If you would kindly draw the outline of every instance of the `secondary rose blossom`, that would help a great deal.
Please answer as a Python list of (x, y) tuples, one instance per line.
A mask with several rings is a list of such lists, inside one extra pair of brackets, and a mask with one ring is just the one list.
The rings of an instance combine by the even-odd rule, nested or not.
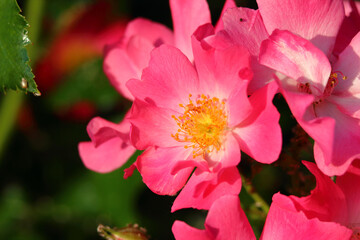
[[(131, 78), (140, 78), (142, 71), (148, 64), (151, 50), (165, 43), (173, 45), (179, 48), (192, 60), (191, 41), (191, 36), (198, 26), (205, 23), (211, 22), (209, 9), (206, 0), (170, 0), (170, 6), (174, 24), (174, 33), (165, 26), (146, 19), (139, 18), (132, 21), (128, 24), (123, 37), (119, 43), (106, 47), (104, 63), (104, 70), (113, 86), (119, 91), (119, 93), (130, 100), (135, 99), (124, 84)], [(87, 130), (92, 142), (83, 142), (79, 144), (79, 152), (84, 165), (91, 170), (104, 173), (112, 171), (122, 166), (134, 152), (135, 148), (132, 147), (128, 136), (130, 127), (129, 122), (125, 119), (117, 125), (101, 118), (95, 117), (88, 125)], [(224, 6), (224, 10), (235, 5), (234, 0), (227, 0)], [(221, 29), (222, 25), (221, 20), (217, 25), (217, 29)]]
[(360, 164), (350, 166), (348, 171), (343, 175), (337, 178), (335, 183), (318, 169), (315, 164), (308, 162), (303, 162), (316, 178), (317, 185), (310, 195), (305, 197), (285, 196), (279, 193), (274, 195), (272, 204), (269, 211), (264, 228), (261, 239), (265, 240), (292, 239), (350, 239), (354, 240), (360, 238)]
[(172, 230), (176, 240), (235, 240), (239, 239), (244, 240), (255, 240), (256, 238), (243, 210), (241, 208), (238, 196), (227, 195), (220, 198), (214, 202), (209, 211), (205, 223), (205, 229), (203, 230), (197, 229), (189, 226), (185, 223), (181, 221), (175, 221), (173, 225)]
[[(132, 125), (131, 139), (136, 149), (146, 150), (137, 160), (136, 165), (145, 182), (151, 190), (159, 194), (174, 194), (183, 187), (194, 168), (207, 174), (211, 174), (220, 172), (227, 168), (235, 167), (240, 162), (240, 149), (257, 160), (264, 163), (270, 163), (276, 160), (281, 148), (281, 130), (278, 123), (279, 115), (272, 103), (272, 99), (277, 89), (276, 84), (268, 85), (252, 95), (249, 100), (247, 96), (247, 89), (248, 81), (252, 75), (249, 65), (249, 56), (246, 50), (237, 45), (224, 48), (215, 48), (201, 41), (202, 37), (213, 29), (206, 25), (199, 28), (193, 38), (193, 49), (195, 66), (177, 49), (167, 45), (163, 45), (153, 50), (149, 66), (143, 72), (141, 81), (133, 79), (126, 84), (135, 97), (132, 113), (129, 119)], [(187, 201), (206, 189), (197, 181), (191, 179), (200, 177), (194, 173), (188, 183), (198, 183), (197, 187), (185, 187), (178, 198)]]
[(260, 56), (260, 62), (284, 74), (289, 77), (278, 81), (282, 93), (287, 101), (292, 112), (303, 129), (315, 140), (314, 151), (315, 160), (321, 170), (328, 175), (340, 175), (344, 173), (353, 160), (360, 157), (360, 101), (359, 97), (360, 91), (360, 32), (355, 36), (347, 48), (341, 53), (336, 61), (330, 62), (324, 52), (309, 41), (287, 31), (275, 30), (268, 40), (263, 41)]
[[(327, 53), (331, 53), (336, 36), (338, 38), (335, 49), (344, 49), (356, 33), (360, 28), (358, 15), (357, 11), (353, 13), (351, 18), (344, 20), (343, 1), (339, 0), (310, 1), (294, 0), (289, 1), (281, 0), (272, 1), (266, 0), (256, 0), (260, 9), (256, 10), (245, 8), (236, 8), (228, 9), (222, 19), (224, 23), (224, 30), (215, 37), (225, 36), (233, 42), (240, 44), (247, 48), (251, 55), (251, 64), (254, 74), (254, 79), (249, 86), (249, 92), (250, 94), (274, 79), (273, 75), (275, 71), (259, 63), (258, 58), (262, 41), (268, 38), (271, 33), (276, 29), (288, 30), (309, 40), (322, 49)], [(337, 36), (340, 25), (343, 32), (343, 36)], [(344, 1), (344, 5), (349, 9), (349, 3)]]
[[(353, 160), (360, 155), (360, 142), (358, 114), (359, 104), (357, 86), (359, 81), (358, 74), (360, 69), (358, 36), (354, 38), (351, 44), (340, 54), (337, 60), (333, 55), (333, 49), (341, 26), (344, 20), (344, 3), (340, 0), (307, 1), (305, 5), (302, 0), (278, 0), (272, 1), (258, 0), (259, 11), (240, 8), (230, 9), (224, 16), (224, 30), (223, 35), (228, 35), (234, 42), (243, 42), (252, 55), (252, 67), (255, 73), (250, 90), (256, 89), (272, 79), (276, 70), (279, 80), (280, 88), (298, 122), (315, 141), (314, 152), (316, 161), (320, 168), (328, 175), (339, 175), (344, 173)], [(345, 42), (338, 40), (338, 47)], [(259, 62), (255, 59), (259, 55)], [(260, 43), (262, 43), (260, 52), (259, 49)], [(348, 79), (343, 81), (343, 77)]]

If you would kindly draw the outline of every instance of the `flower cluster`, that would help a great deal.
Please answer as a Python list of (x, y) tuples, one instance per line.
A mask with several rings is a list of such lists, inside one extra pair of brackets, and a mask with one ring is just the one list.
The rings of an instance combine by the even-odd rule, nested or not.
[[(86, 167), (97, 172), (109, 172), (122, 166), (136, 149), (144, 151), (124, 174), (128, 178), (135, 169), (139, 171), (145, 184), (154, 192), (161, 195), (177, 195), (171, 210), (193, 208), (209, 210), (204, 230), (197, 230), (177, 220), (172, 227), (175, 239), (256, 239), (242, 208), (238, 198), (242, 185), (238, 167), (242, 152), (261, 163), (270, 164), (277, 160), (282, 149), (282, 136), (279, 121), (280, 115), (272, 101), (275, 94), (281, 93), (298, 123), (314, 141), (314, 156), (316, 164), (303, 162), (317, 179), (317, 186), (308, 197), (285, 196), (279, 193), (275, 195), (260, 239), (360, 239), (360, 168), (359, 164), (360, 150), (360, 22), (359, 8), (353, 1), (333, 0), (257, 0), (259, 10), (237, 7), (232, 0), (226, 1), (218, 23), (214, 27), (211, 23), (209, 9), (205, 0), (169, 0), (173, 21), (173, 32), (162, 25), (142, 18), (136, 19), (128, 24), (123, 38), (117, 43), (106, 48), (104, 70), (114, 87), (125, 97), (134, 102), (121, 124), (115, 124), (98, 117), (90, 122), (87, 129), (92, 142), (79, 143), (80, 155)], [(337, 176), (335, 184), (330, 176)]]

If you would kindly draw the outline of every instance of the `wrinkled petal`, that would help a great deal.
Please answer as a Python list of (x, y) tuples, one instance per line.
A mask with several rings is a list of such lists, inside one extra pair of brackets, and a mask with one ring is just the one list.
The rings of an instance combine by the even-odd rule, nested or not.
[(134, 146), (138, 149), (143, 150), (150, 146), (167, 147), (180, 146), (184, 145), (176, 141), (171, 135), (176, 133), (178, 129), (176, 122), (171, 116), (178, 114), (172, 110), (160, 108), (148, 103), (135, 99), (132, 107), (131, 114), (129, 117), (132, 126), (131, 133), (131, 140)]
[(175, 46), (178, 47), (191, 61), (193, 58), (191, 46), (191, 36), (198, 26), (202, 25), (206, 23), (211, 23), (210, 11), (207, 4), (206, 0), (170, 0), (170, 6), (172, 15), (174, 31), (175, 42)]
[(262, 41), (268, 38), (269, 35), (266, 30), (262, 19), (258, 10), (254, 10), (240, 7), (241, 8), (234, 8), (230, 9), (225, 13), (223, 18), (224, 24), (224, 29), (227, 34), (233, 42), (245, 47), (249, 52), (251, 56), (251, 68), (254, 74), (253, 79), (250, 83), (249, 88), (249, 92), (250, 94), (259, 89), (272, 80), (273, 80), (273, 76), (274, 70), (260, 64), (258, 60), (260, 46)]
[(273, 201), (270, 207), (262, 234), (260, 240), (295, 240), (302, 239), (337, 240), (350, 239), (352, 232), (351, 230), (334, 222), (323, 222), (316, 218), (308, 219), (303, 212), (296, 210), (293, 202), (286, 196), (285, 196), (278, 193), (273, 196)]
[(183, 208), (209, 209), (215, 200), (225, 195), (231, 194), (232, 195), (238, 195), (240, 192), (242, 183), (241, 182), (241, 178), (238, 169), (235, 167), (223, 169), (219, 172), (213, 172), (203, 171), (199, 169), (196, 170), (180, 193), (175, 200), (171, 210), (173, 212)]
[(163, 45), (153, 50), (151, 56), (149, 67), (145, 68), (142, 75), (142, 81), (132, 79), (127, 82), (127, 86), (134, 97), (146, 101), (155, 103), (159, 107), (168, 108), (179, 112), (183, 112), (183, 108), (180, 107), (179, 104), (185, 104), (189, 103), (189, 94), (196, 96), (198, 93), (198, 79), (197, 74), (193, 66), (184, 54), (183, 54), (176, 48), (163, 44)]
[(331, 71), (331, 66), (326, 56), (317, 48), (308, 41), (287, 31), (275, 30), (268, 40), (266, 40), (262, 43), (260, 51), (260, 63), (263, 64), (280, 72), (302, 84), (309, 83), (311, 92), (316, 96), (321, 96), (323, 93), (329, 78)]
[(191, 152), (182, 147), (164, 148), (160, 148), (152, 147), (145, 150), (145, 152), (138, 157), (136, 165), (143, 179), (143, 182), (155, 193), (161, 195), (173, 195), (177, 193), (184, 185), (188, 179), (194, 167), (191, 165), (172, 174), (172, 170), (175, 164), (179, 161), (187, 159)]
[(330, 56), (334, 46), (336, 37), (344, 17), (344, 8), (342, 0), (325, 0), (321, 1), (315, 0), (309, 0), (305, 2), (302, 0), (293, 0), (290, 2), (287, 0), (274, 0), (270, 1), (266, 0), (257, 0), (260, 12), (264, 20), (264, 23), (269, 34), (271, 34), (275, 29), (288, 30), (312, 42), (313, 44), (324, 52), (326, 56)]
[(281, 150), (282, 142), (281, 129), (279, 123), (280, 116), (276, 108), (272, 103), (273, 98), (278, 89), (276, 83), (272, 82), (256, 92), (251, 96), (250, 101), (254, 110), (249, 117), (242, 122), (233, 130), (239, 143), (241, 150), (249, 155), (256, 160), (263, 163), (271, 163), (277, 160)]
[(129, 135), (130, 124), (126, 118), (119, 124), (115, 124), (98, 117), (96, 117), (89, 122), (87, 129), (89, 135), (91, 139), (91, 142), (80, 142), (78, 148), (80, 156), (85, 166), (89, 169), (97, 172), (104, 173), (110, 172), (122, 166), (131, 156), (135, 152), (135, 148), (130, 144)]

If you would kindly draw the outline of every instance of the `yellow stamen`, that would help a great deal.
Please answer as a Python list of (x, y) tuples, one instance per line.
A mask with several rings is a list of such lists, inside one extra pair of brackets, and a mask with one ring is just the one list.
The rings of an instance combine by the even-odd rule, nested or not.
[(184, 146), (187, 149), (191, 147), (193, 148), (192, 154), (194, 159), (198, 156), (202, 156), (215, 150), (220, 151), (227, 124), (227, 116), (225, 110), (225, 102), (215, 97), (211, 98), (202, 94), (201, 96), (197, 98), (195, 102), (191, 99), (192, 95), (190, 93), (189, 98), (189, 104), (185, 105), (179, 104), (180, 107), (184, 108), (184, 113), (177, 117), (173, 115), (173, 117), (179, 127), (176, 133), (171, 135), (176, 140), (179, 142), (187, 142), (188, 144)]

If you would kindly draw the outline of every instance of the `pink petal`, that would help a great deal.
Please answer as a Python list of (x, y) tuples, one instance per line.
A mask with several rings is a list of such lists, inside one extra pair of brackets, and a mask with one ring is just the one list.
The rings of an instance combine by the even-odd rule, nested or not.
[(216, 152), (216, 150), (210, 153), (205, 156), (205, 161), (206, 159), (211, 170), (215, 171), (219, 171), (222, 168), (226, 168), (235, 166), (240, 162), (241, 156), (239, 145), (232, 133), (228, 133), (224, 138), (224, 142), (222, 144), (220, 151)]
[(343, 51), (348, 45), (356, 34), (359, 32), (360, 28), (360, 4), (359, 2), (344, 0), (345, 14), (346, 16), (343, 21), (338, 34), (334, 48), (334, 52), (336, 56), (337, 55)]
[(239, 141), (240, 149), (258, 161), (264, 163), (271, 163), (277, 160), (281, 150), (282, 142), (281, 129), (279, 123), (278, 124), (280, 116), (276, 109), (272, 103), (273, 98), (278, 89), (276, 83), (272, 82), (256, 92), (251, 96), (250, 101), (254, 110), (249, 117), (238, 125), (234, 130), (238, 143)]
[(205, 228), (208, 233), (214, 237), (212, 239), (220, 240), (227, 239), (242, 239), (251, 240), (256, 239), (252, 229), (247, 219), (245, 214), (241, 208), (240, 203), (238, 196), (231, 195), (227, 195), (218, 199), (211, 207), (208, 213), (205, 223)]
[(175, 200), (171, 210), (173, 212), (183, 208), (209, 209), (215, 200), (225, 195), (231, 194), (232, 195), (238, 195), (240, 192), (242, 183), (240, 175), (236, 167), (223, 169), (219, 172), (212, 173), (207, 171), (203, 171), (199, 169), (196, 170), (180, 193)]
[(112, 138), (107, 141), (103, 144), (95, 148), (93, 142), (80, 142), (78, 146), (79, 153), (85, 167), (93, 171), (101, 173), (107, 173), (115, 170), (119, 168), (126, 163), (129, 158), (133, 155), (136, 149), (133, 146), (126, 143), (120, 138)]
[[(338, 107), (341, 112), (350, 116), (351, 117), (355, 118), (360, 119), (360, 93), (357, 94), (356, 94), (345, 96), (336, 96), (335, 94), (331, 95), (328, 99), (328, 101), (330, 101)], [(360, 80), (359, 78), (358, 81)]]
[(356, 118), (353, 118), (341, 112), (335, 105), (325, 102), (315, 107), (316, 113), (321, 117), (329, 117), (335, 120), (334, 128), (326, 129), (326, 132), (322, 133), (322, 139), (315, 139), (316, 143), (314, 147), (314, 151), (315, 159), (320, 169), (326, 174), (331, 176), (334, 175), (343, 175), (353, 160), (360, 157), (360, 120)]
[(173, 225), (172, 227), (172, 231), (176, 240), (187, 240), (191, 239), (202, 240), (212, 240), (213, 238), (209, 237), (205, 230), (202, 230), (194, 228), (188, 225), (184, 222), (177, 220), (176, 220)]
[(176, 48), (164, 44), (153, 50), (151, 55), (151, 59), (149, 63), (149, 67), (144, 70), (142, 76), (142, 81), (137, 80), (133, 80), (128, 81), (127, 86), (132, 94), (139, 99), (154, 103), (159, 107), (167, 108), (183, 112), (183, 108), (180, 107), (179, 104), (189, 104), (189, 94), (196, 96), (198, 93), (198, 79), (197, 74), (193, 66), (185, 56)]
[(174, 31), (175, 41), (175, 46), (178, 47), (191, 61), (193, 58), (191, 46), (191, 36), (196, 29), (201, 25), (207, 23), (211, 23), (211, 18), (209, 9), (206, 0), (199, 0), (195, 1), (191, 0), (170, 0), (170, 6), (172, 15)]
[[(352, 6), (352, 0), (345, 0), (343, 1), (344, 5), (345, 15), (348, 16), (350, 15), (353, 9)], [(360, 2), (354, 1), (355, 7), (359, 12), (360, 10)]]
[(224, 26), (225, 31), (229, 34), (233, 41), (246, 47), (252, 56), (259, 56), (259, 49), (262, 41), (268, 38), (269, 35), (266, 30), (261, 16), (258, 10), (254, 10), (246, 8), (239, 7), (230, 9), (225, 13), (223, 18)]
[(355, 226), (359, 227), (360, 219), (360, 166), (358, 160), (354, 165), (350, 166), (348, 170), (344, 175), (337, 177), (336, 182), (340, 189), (344, 192), (347, 203), (348, 209), (348, 219), (344, 223), (355, 227)]
[(278, 71), (293, 79), (297, 80), (298, 83), (310, 83), (310, 89), (315, 96), (320, 96), (322, 95), (328, 81), (331, 71), (331, 66), (326, 56), (317, 48), (308, 41), (287, 31), (275, 30), (268, 40), (266, 40), (262, 43), (259, 58), (261, 63)]
[(142, 150), (150, 146), (167, 147), (180, 146), (184, 146), (180, 142), (176, 141), (171, 135), (176, 133), (178, 129), (176, 122), (172, 117), (172, 115), (177, 115), (177, 113), (171, 110), (167, 109), (160, 108), (148, 103), (135, 99), (134, 103), (133, 103), (131, 115), (129, 117), (132, 126), (131, 133), (131, 140), (134, 146), (138, 149)]
[(338, 60), (334, 65), (333, 70), (341, 72), (345, 77), (346, 75), (346, 80), (339, 79), (339, 81), (332, 94), (328, 99), (339, 107), (341, 111), (353, 117), (360, 119), (360, 70), (358, 66), (360, 66), (360, 33), (358, 33), (353, 39), (349, 46), (341, 53)]
[(303, 161), (303, 163), (316, 178), (316, 188), (312, 190), (310, 196), (304, 197), (299, 198), (295, 196), (288, 197), (294, 202), (294, 205), (298, 211), (302, 211), (306, 215), (308, 219), (317, 218), (322, 221), (333, 222), (338, 222), (342, 223), (348, 218), (347, 213), (347, 206), (345, 197), (343, 193), (339, 187), (327, 176), (322, 173), (314, 163)]
[(132, 101), (134, 98), (128, 89), (125, 84), (129, 79), (133, 78), (140, 79), (143, 68), (147, 66), (150, 58), (150, 53), (154, 46), (146, 39), (137, 36), (133, 36), (126, 44), (119, 44), (112, 47), (109, 47), (105, 55), (104, 64), (104, 71), (109, 79), (111, 83), (122, 95)]
[(250, 94), (259, 89), (272, 80), (274, 80), (272, 76), (274, 72), (273, 70), (269, 68), (259, 64), (258, 59), (260, 47), (262, 41), (268, 38), (269, 35), (266, 30), (261, 17), (258, 10), (254, 10), (240, 7), (241, 8), (234, 8), (230, 9), (225, 13), (223, 18), (225, 31), (229, 36), (233, 42), (245, 47), (249, 52), (251, 56), (251, 68), (254, 73), (253, 81), (250, 82), (249, 89)]
[(188, 179), (194, 167), (190, 165), (188, 167), (178, 171), (174, 174), (172, 174), (172, 170), (175, 164), (179, 161), (187, 159), (191, 152), (182, 147), (164, 148), (160, 148), (152, 147), (145, 150), (144, 153), (139, 156), (137, 162), (137, 166), (138, 170), (142, 176), (144, 182), (151, 190), (157, 194), (162, 195), (173, 195), (177, 193), (184, 185)]
[(227, 101), (227, 106), (229, 114), (228, 119), (228, 124), (230, 128), (236, 127), (239, 123), (243, 122), (253, 111), (253, 107), (250, 102), (248, 97), (247, 92), (248, 81), (239, 81), (237, 85), (231, 93)]
[(85, 166), (91, 170), (102, 173), (110, 172), (122, 166), (131, 156), (135, 152), (135, 148), (130, 144), (129, 137), (129, 133), (130, 125), (127, 119), (123, 120), (120, 124), (115, 124), (98, 117), (96, 117), (89, 122), (87, 129), (89, 135), (92, 141), (90, 142), (81, 142), (78, 147), (80, 156)]
[(271, 34), (275, 29), (288, 30), (310, 41), (328, 56), (331, 54), (339, 28), (344, 18), (344, 9), (342, 0), (324, 0), (320, 1), (316, 0), (310, 0), (305, 2), (302, 0), (294, 0), (290, 1), (286, 0), (275, 0), (271, 1), (265, 0), (257, 0), (260, 12), (264, 20), (267, 31)]
[(165, 26), (161, 24), (142, 18), (137, 18), (129, 23), (127, 26), (125, 33), (125, 41), (130, 38), (134, 36), (138, 36), (149, 41), (153, 46), (159, 46), (159, 44), (164, 43), (172, 45), (174, 44), (174, 39), (172, 31)]
[(216, 22), (215, 31), (217, 32), (223, 29), (224, 27), (223, 21), (223, 17), (226, 11), (230, 9), (230, 8), (234, 8), (237, 7), (235, 1), (233, 0), (226, 0), (223, 7), (221, 14), (217, 23)]
[(194, 228), (188, 226), (182, 222), (176, 221), (173, 226), (173, 232), (177, 240), (185, 239), (185, 237), (196, 237), (193, 239), (208, 240), (206, 239), (218, 240), (233, 239), (256, 240), (255, 236), (245, 214), (241, 208), (238, 196), (232, 195), (227, 195), (220, 198), (214, 202), (209, 211), (205, 223), (205, 230), (198, 230)]
[(252, 74), (248, 74), (247, 76), (239, 75), (239, 72), (243, 71), (247, 68), (250, 73), (250, 58), (246, 49), (239, 45), (233, 45), (224, 49), (217, 46), (211, 46), (202, 40), (208, 35), (204, 33), (211, 32), (209, 25), (205, 25), (197, 29), (192, 38), (192, 43), (196, 69), (198, 73), (201, 84), (204, 84), (203, 88), (221, 98), (227, 98), (242, 77), (251, 79)]
[(336, 63), (334, 64), (333, 69), (334, 71), (338, 71), (342, 73), (347, 79), (343, 81), (340, 78), (338, 85), (334, 89), (333, 94), (337, 96), (344, 96), (356, 94), (360, 94), (360, 85), (359, 81), (360, 77), (360, 68), (359, 70), (360, 62), (360, 31), (352, 40), (348, 47), (340, 54), (338, 59)]
[(351, 230), (337, 223), (331, 222), (322, 222), (317, 218), (308, 219), (303, 212), (296, 210), (296, 209), (292, 201), (287, 197), (278, 193), (273, 196), (273, 201), (270, 208), (260, 240), (294, 240), (303, 239), (334, 240), (350, 239), (352, 232)]

